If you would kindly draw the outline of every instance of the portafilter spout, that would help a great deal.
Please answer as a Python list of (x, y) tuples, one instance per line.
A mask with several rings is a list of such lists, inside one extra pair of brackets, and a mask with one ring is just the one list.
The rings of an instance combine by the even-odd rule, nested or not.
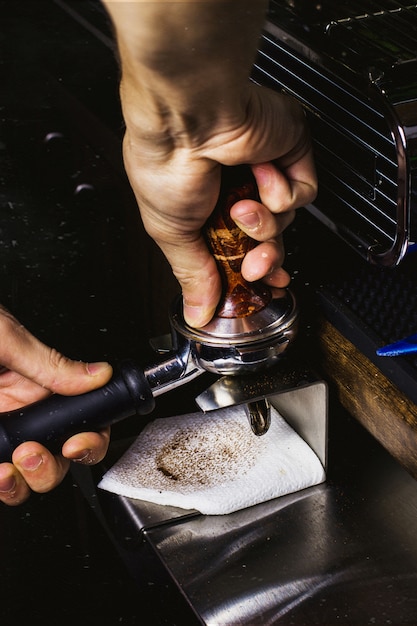
[[(184, 319), (181, 299), (176, 300), (171, 311), (171, 321), (174, 331), (190, 342), (194, 361), (205, 370), (222, 375), (236, 375), (254, 372), (272, 365), (277, 361), (295, 336), (298, 324), (298, 310), (294, 296), (290, 290), (282, 289), (273, 291), (261, 282), (248, 283), (241, 274), (242, 262), (247, 252), (258, 244), (245, 234), (230, 217), (230, 209), (238, 201), (244, 199), (260, 200), (255, 179), (249, 166), (224, 167), (220, 193), (218, 202), (206, 225), (205, 232), (207, 243), (217, 262), (223, 285), (223, 293), (214, 318), (203, 328), (192, 328)], [(259, 429), (254, 422), (259, 411), (250, 406), (249, 411), (252, 427), (258, 435), (267, 431), (268, 422), (263, 415), (258, 422), (264, 425)]]

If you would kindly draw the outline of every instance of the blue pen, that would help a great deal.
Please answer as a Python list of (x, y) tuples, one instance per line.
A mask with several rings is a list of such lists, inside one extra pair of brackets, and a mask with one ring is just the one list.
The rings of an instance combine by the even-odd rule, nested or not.
[(417, 334), (414, 334), (391, 344), (384, 346), (380, 348), (376, 352), (378, 356), (398, 356), (408, 354), (417, 353)]

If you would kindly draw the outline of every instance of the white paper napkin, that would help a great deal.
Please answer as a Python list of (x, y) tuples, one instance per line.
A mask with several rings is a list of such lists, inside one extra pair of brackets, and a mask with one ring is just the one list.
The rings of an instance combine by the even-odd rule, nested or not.
[(238, 406), (206, 413), (196, 413), (155, 420), (145, 427), (134, 443), (121, 458), (104, 476), (99, 484), (100, 488), (125, 496), (164, 505), (197, 510), (204, 514), (227, 514), (323, 482), (325, 478), (324, 470), (317, 456), (303, 440), (272, 407), (271, 427), (265, 435), (258, 437), (251, 432), (244, 408)]

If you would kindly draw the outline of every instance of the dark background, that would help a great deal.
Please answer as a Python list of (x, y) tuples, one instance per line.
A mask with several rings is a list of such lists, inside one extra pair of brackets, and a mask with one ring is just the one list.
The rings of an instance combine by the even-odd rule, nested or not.
[[(128, 356), (145, 365), (154, 359), (148, 338), (168, 332), (168, 307), (179, 289), (164, 258), (144, 232), (123, 170), (120, 148), (123, 127), (118, 98), (118, 70), (107, 19), (98, 2), (83, 1), (65, 2), (19, 0), (0, 2), (0, 113), (0, 300), (37, 336), (70, 357), (87, 361), (107, 359), (115, 365)], [(167, 580), (146, 580), (146, 562), (141, 586), (134, 582), (96, 515), (85, 502), (74, 476), (70, 474), (59, 488), (48, 494), (34, 496), (18, 509), (0, 507), (0, 555), (1, 561), (0, 622), (6, 626), (30, 620), (48, 625), (126, 624), (184, 626), (192, 619)], [(308, 336), (314, 328), (310, 291), (318, 289), (326, 304), (336, 302), (338, 321), (365, 353), (373, 359), (376, 347), (415, 330), (417, 310), (414, 297), (417, 277), (411, 260), (394, 273), (370, 267), (301, 210), (293, 227), (286, 233), (287, 267), (292, 271), (302, 310), (308, 311), (302, 331)], [(193, 408), (194, 389), (189, 387), (159, 399), (153, 418)], [(416, 358), (406, 360), (406, 369), (387, 364), (390, 377), (404, 383), (415, 395)], [(111, 454), (140, 429), (133, 419), (113, 428)], [(345, 433), (331, 431), (333, 462), (344, 455)], [(353, 425), (353, 436), (360, 446), (373, 446), (357, 425)], [(346, 464), (339, 471), (335, 465), (332, 473), (343, 483), (348, 472)], [(303, 354), (310, 349), (312, 361), (317, 355), (307, 342)], [(355, 459), (349, 470), (355, 473)]]

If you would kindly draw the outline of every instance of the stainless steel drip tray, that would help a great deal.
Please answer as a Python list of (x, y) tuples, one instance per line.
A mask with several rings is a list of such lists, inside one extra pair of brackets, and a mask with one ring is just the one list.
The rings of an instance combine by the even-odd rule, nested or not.
[(199, 517), (176, 526), (155, 529), (147, 533), (147, 539), (156, 550), (203, 623), (215, 626), (231, 624), (285, 624), (386, 623), (397, 624), (414, 623), (416, 612), (416, 533), (411, 541), (410, 530), (416, 510), (406, 516), (404, 509), (411, 494), (415, 500), (415, 484), (410, 484), (399, 491), (403, 502), (390, 500), (376, 493), (371, 508), (369, 499), (364, 506), (357, 500), (353, 508), (348, 495), (339, 489), (324, 485), (224, 518)]

